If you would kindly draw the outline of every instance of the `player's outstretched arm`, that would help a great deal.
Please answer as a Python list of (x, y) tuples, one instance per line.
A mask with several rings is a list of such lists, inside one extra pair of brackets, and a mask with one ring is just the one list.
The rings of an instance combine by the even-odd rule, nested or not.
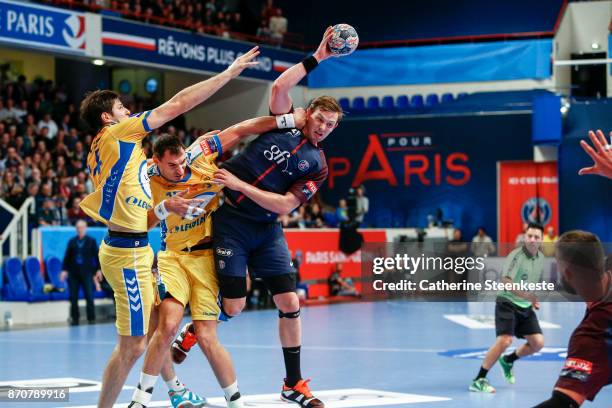
[(272, 116), (266, 116), (246, 120), (232, 126), (220, 132), (218, 136), (224, 151), (232, 148), (242, 139), (251, 135), (258, 135), (275, 129), (294, 128), (300, 129), (304, 127), (306, 122), (306, 112), (303, 108), (298, 108), (291, 114)]
[(228, 188), (232, 190), (238, 191), (246, 196), (265, 209), (274, 213), (282, 215), (291, 213), (294, 209), (300, 205), (300, 200), (293, 194), (289, 192), (283, 195), (262, 190), (243, 181), (225, 169), (220, 169), (214, 173), (213, 181), (224, 185)]
[(583, 140), (580, 142), (581, 146), (589, 156), (593, 159), (594, 163), (592, 166), (580, 169), (579, 174), (582, 175), (590, 175), (588, 174), (598, 175), (612, 179), (612, 131), (611, 134), (611, 139), (609, 143), (601, 130), (595, 131), (597, 132), (589, 131), (589, 137), (592, 142), (595, 149)]
[(252, 135), (258, 135), (275, 129), (292, 128), (302, 129), (306, 123), (306, 112), (303, 108), (298, 108), (291, 114), (272, 116), (265, 116), (246, 120), (231, 126), (222, 131), (218, 130), (210, 131), (205, 134), (200, 136), (189, 146), (188, 150), (193, 148), (204, 140), (217, 135), (221, 143), (222, 150), (225, 151), (233, 148), (242, 139)]
[(281, 114), (289, 112), (293, 103), (291, 96), (289, 94), (290, 89), (297, 85), (306, 75), (320, 63), (326, 59), (336, 55), (332, 54), (327, 45), (333, 34), (331, 25), (326, 30), (319, 46), (312, 56), (293, 66), (281, 74), (274, 82), (272, 87), (269, 106), (272, 114)]
[(163, 125), (178, 116), (189, 111), (206, 100), (232, 79), (240, 75), (244, 69), (255, 66), (259, 63), (253, 60), (260, 54), (258, 47), (254, 47), (250, 51), (235, 59), (233, 63), (224, 71), (204, 81), (195, 84), (184, 89), (179, 92), (166, 102), (153, 110), (147, 119), (150, 128), (154, 129)]

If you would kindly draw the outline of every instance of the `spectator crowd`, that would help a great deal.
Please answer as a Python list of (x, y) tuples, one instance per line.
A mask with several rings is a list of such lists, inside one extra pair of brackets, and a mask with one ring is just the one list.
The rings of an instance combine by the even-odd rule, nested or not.
[[(77, 104), (69, 99), (63, 86), (50, 81), (36, 80), (29, 83), (23, 74), (15, 81), (4, 80), (0, 87), (0, 198), (18, 210), (29, 197), (34, 198), (34, 212), (30, 218), (32, 227), (62, 225), (74, 225), (78, 219), (86, 219), (90, 224), (94, 224), (79, 207), (81, 200), (93, 190), (86, 162), (91, 143), (95, 135), (81, 127)], [(336, 208), (328, 208), (324, 217), (323, 206), (317, 196), (313, 202), (298, 208), (291, 215), (280, 217), (286, 227), (317, 228), (336, 225), (335, 216)], [(188, 146), (205, 130), (193, 128), (186, 130), (184, 121), (180, 118), (163, 128), (155, 130), (144, 142), (143, 146), (148, 157), (152, 155), (152, 145), (160, 133), (165, 132), (176, 135)], [(125, 104), (133, 113), (153, 108), (155, 101), (131, 96)]]
[(246, 39), (250, 36), (258, 36), (257, 41), (278, 45), (282, 44), (286, 33), (288, 24), (281, 8), (275, 6), (272, 0), (268, 0), (262, 6), (261, 13), (257, 16), (249, 16), (259, 20), (259, 25), (246, 22), (242, 13), (236, 8), (237, 2), (227, 2), (223, 0), (210, 0), (204, 1), (192, 0), (47, 0), (39, 0), (41, 3), (90, 11), (98, 11), (102, 10), (106, 13), (114, 14), (146, 23), (162, 25), (190, 30), (194, 32), (220, 36), (225, 38)]

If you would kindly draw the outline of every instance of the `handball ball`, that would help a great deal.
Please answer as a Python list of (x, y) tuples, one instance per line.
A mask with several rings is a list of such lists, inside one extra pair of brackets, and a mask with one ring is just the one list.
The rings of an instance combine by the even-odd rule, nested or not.
[(357, 48), (359, 41), (358, 35), (355, 29), (351, 26), (347, 24), (338, 24), (332, 27), (333, 34), (328, 43), (329, 48), (332, 53), (338, 55), (347, 55), (353, 52)]

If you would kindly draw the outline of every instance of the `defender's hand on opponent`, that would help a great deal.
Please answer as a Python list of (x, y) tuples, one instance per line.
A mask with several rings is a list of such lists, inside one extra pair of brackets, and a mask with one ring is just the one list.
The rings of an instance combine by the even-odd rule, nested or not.
[(580, 144), (587, 154), (592, 158), (594, 162), (593, 166), (580, 169), (579, 175), (590, 175), (588, 174), (598, 175), (612, 179), (612, 131), (610, 143), (607, 141), (605, 136), (601, 130), (595, 131), (597, 132), (589, 131), (589, 136), (595, 148), (591, 147), (586, 141), (582, 140)]
[(338, 57), (342, 55), (334, 54), (329, 50), (328, 44), (329, 41), (332, 37), (333, 33), (333, 27), (329, 26), (326, 30), (323, 36), (322, 40), (317, 49), (313, 54), (313, 55), (317, 60), (320, 63), (326, 59), (333, 57)]
[(246, 183), (225, 169), (219, 169), (214, 173), (213, 178), (213, 182), (217, 183), (222, 184), (226, 187), (232, 190), (240, 191), (241, 187), (246, 184)]
[(205, 205), (205, 200), (196, 198), (188, 199), (182, 198), (190, 191), (185, 189), (185, 191), (178, 193), (171, 198), (165, 200), (164, 205), (167, 211), (178, 215), (189, 220), (194, 219), (203, 214), (206, 210), (202, 207)]
[(227, 68), (227, 72), (234, 78), (240, 75), (244, 69), (257, 66), (260, 63), (254, 60), (260, 53), (258, 45), (250, 50), (246, 53), (235, 59), (231, 65)]

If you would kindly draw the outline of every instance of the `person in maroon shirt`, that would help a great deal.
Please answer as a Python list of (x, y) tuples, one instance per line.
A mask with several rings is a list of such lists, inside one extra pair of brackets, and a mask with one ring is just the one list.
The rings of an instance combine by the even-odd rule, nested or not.
[(602, 245), (596, 235), (582, 231), (568, 231), (560, 237), (556, 249), (556, 256), (563, 285), (569, 293), (578, 295), (586, 301), (587, 309), (584, 318), (572, 334), (569, 341), (567, 357), (556, 384), (551, 398), (539, 404), (535, 408), (577, 408), (586, 400), (592, 401), (601, 389), (612, 382), (612, 254), (604, 261), (605, 253)]

